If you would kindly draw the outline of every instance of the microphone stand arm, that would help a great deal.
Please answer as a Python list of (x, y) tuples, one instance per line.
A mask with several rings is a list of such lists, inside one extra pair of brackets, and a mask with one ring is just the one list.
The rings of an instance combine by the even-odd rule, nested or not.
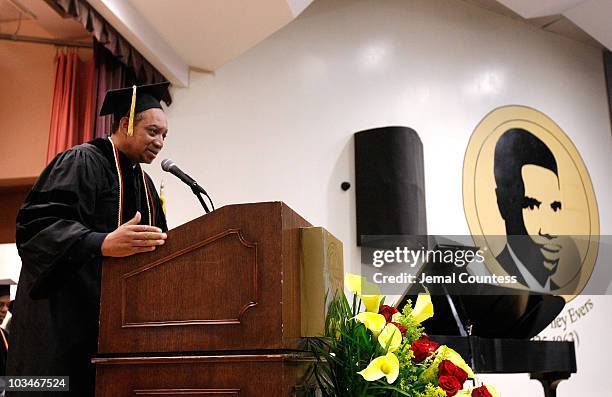
[(192, 191), (196, 196), (200, 202), (205, 211), (206, 214), (210, 213), (210, 211), (207, 205), (201, 195), (202, 194), (201, 190), (197, 184), (198, 183), (195, 183), (191, 185), (191, 189)]
[(192, 180), (192, 181), (189, 185), (192, 191), (197, 197), (204, 209), (207, 214), (211, 212), (210, 211), (207, 205), (201, 195), (204, 194), (208, 199), (212, 207), (212, 210), (214, 210), (214, 204), (212, 200), (206, 191), (194, 180)]

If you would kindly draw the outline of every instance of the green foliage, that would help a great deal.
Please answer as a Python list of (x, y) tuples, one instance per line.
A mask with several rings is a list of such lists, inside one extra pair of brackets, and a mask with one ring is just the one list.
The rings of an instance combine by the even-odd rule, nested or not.
[(418, 340), (422, 336), (424, 329), (421, 324), (415, 321), (411, 314), (413, 310), (412, 305), (412, 301), (409, 299), (407, 303), (402, 310), (403, 315), (400, 319), (399, 323), (405, 326), (407, 330), (405, 337), (409, 344), (414, 341)]
[(418, 380), (423, 369), (412, 363), (413, 352), (409, 349), (411, 341), (419, 338), (424, 329), (410, 317), (411, 308), (404, 309), (404, 315), (399, 322), (407, 328), (406, 337), (395, 354), (400, 362), (400, 375), (394, 385), (389, 385), (384, 378), (370, 383), (357, 373), (365, 368), (373, 359), (386, 353), (377, 340), (365, 326), (353, 318), (359, 313), (361, 302), (355, 295), (351, 305), (344, 294), (340, 292), (334, 296), (329, 305), (325, 325), (325, 337), (309, 339), (309, 350), (314, 354), (316, 361), (312, 374), (323, 397), (366, 397), (387, 396), (391, 397), (402, 396), (420, 397), (418, 392), (426, 390), (424, 384)]
[(314, 375), (317, 383), (324, 397), (364, 396), (368, 395), (369, 382), (365, 382), (357, 372), (365, 367), (376, 354), (378, 346), (373, 343), (372, 339), (364, 325), (353, 319), (358, 312), (360, 304), (355, 296), (351, 306), (342, 292), (333, 298), (328, 308), (328, 312), (325, 323), (325, 338), (315, 338), (310, 340), (310, 350), (314, 353), (316, 360)]
[[(446, 397), (446, 392), (438, 386), (438, 366), (442, 360), (449, 360), (470, 374), (471, 370), (457, 353), (445, 345), (440, 346), (435, 353), (418, 363), (413, 362), (414, 354), (411, 348), (411, 343), (423, 337), (424, 329), (413, 317), (412, 301), (403, 308), (401, 317), (395, 314), (393, 320), (407, 329), (398, 348), (392, 352), (399, 364), (399, 373), (392, 385), (387, 383), (387, 377), (393, 377), (398, 369), (397, 365), (389, 354), (389, 361), (378, 360), (379, 367), (374, 366), (369, 369), (367, 376), (383, 376), (376, 381), (367, 381), (358, 372), (363, 371), (376, 358), (386, 355), (391, 344), (391, 338), (386, 346), (381, 346), (376, 335), (363, 324), (355, 318), (361, 307), (361, 300), (355, 295), (350, 304), (343, 292), (338, 292), (330, 302), (325, 323), (325, 334), (321, 337), (308, 339), (308, 348), (314, 355), (315, 363), (310, 374), (310, 381), (315, 384), (322, 397)], [(309, 389), (310, 396), (315, 396), (314, 389)]]
[(419, 393), (415, 394), (415, 397), (446, 397), (446, 393), (443, 389), (438, 386), (434, 386), (433, 384), (427, 384), (424, 391)]

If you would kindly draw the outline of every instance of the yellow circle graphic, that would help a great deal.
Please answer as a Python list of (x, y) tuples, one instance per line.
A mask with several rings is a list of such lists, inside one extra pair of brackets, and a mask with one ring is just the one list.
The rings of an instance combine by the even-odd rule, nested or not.
[(518, 282), (527, 289), (571, 296), (582, 292), (591, 275), (597, 258), (599, 235), (599, 215), (594, 191), (588, 171), (576, 148), (568, 137), (554, 121), (539, 111), (525, 106), (512, 105), (498, 108), (487, 114), (474, 130), (466, 151), (463, 172), (463, 192), (464, 208), (469, 228), (476, 245), (484, 249), (486, 266), (492, 274), (517, 276)]

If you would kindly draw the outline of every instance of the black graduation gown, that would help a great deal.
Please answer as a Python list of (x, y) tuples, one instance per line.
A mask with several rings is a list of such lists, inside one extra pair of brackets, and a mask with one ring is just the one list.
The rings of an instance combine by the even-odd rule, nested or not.
[[(70, 376), (70, 396), (94, 396), (94, 367), (90, 361), (97, 351), (101, 265), (101, 245), (106, 235), (118, 227), (119, 182), (111, 144), (107, 139), (97, 139), (89, 143), (79, 145), (58, 155), (44, 170), (18, 213), (16, 241), (22, 265), (11, 326), (11, 344), (8, 357), (7, 374), (15, 376)], [(138, 209), (142, 215), (141, 224), (147, 224), (149, 214), (140, 166), (133, 167), (128, 158), (119, 152), (124, 191), (122, 224), (132, 218)], [(166, 231), (167, 227), (161, 204), (153, 183), (146, 175), (153, 224)], [(18, 392), (14, 396), (25, 397), (30, 393)]]

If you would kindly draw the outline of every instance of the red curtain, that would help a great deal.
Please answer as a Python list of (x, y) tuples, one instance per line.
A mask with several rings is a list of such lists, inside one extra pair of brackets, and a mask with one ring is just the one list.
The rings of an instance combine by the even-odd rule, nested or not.
[[(87, 0), (46, 0), (63, 10), (65, 14), (71, 16), (77, 21), (106, 49), (119, 61), (132, 70), (137, 81), (143, 84), (148, 84), (166, 81), (166, 78), (158, 71), (125, 39), (91, 6)], [(171, 98), (168, 93), (164, 100), (169, 106), (171, 102)]]
[(92, 139), (95, 114), (94, 81), (94, 63), (93, 59), (85, 62), (81, 61), (76, 50), (72, 49), (65, 52), (59, 52), (57, 59), (55, 73), (55, 80), (47, 156), (47, 163), (57, 154), (73, 146)]
[(94, 37), (94, 44), (93, 48), (95, 67), (93, 82), (94, 86), (94, 93), (93, 98), (95, 102), (94, 107), (95, 111), (94, 126), (94, 138), (102, 138), (112, 133), (112, 118), (108, 116), (98, 117), (106, 92), (109, 90), (128, 87), (134, 84), (139, 84), (134, 75), (133, 70), (121, 62), (109, 51), (100, 43)]

